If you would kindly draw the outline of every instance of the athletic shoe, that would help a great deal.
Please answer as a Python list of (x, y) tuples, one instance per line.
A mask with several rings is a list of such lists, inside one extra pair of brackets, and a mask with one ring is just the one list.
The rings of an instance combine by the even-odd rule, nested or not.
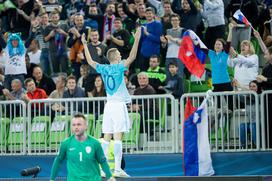
[(125, 178), (130, 177), (125, 171), (121, 169), (122, 170), (115, 170), (114, 173), (114, 177), (120, 177)]

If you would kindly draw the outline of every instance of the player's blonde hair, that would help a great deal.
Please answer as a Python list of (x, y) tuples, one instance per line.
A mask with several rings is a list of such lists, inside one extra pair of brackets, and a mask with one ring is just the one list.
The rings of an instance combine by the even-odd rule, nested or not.
[(116, 54), (118, 51), (118, 49), (116, 48), (112, 48), (107, 51), (107, 55), (106, 56), (109, 61), (109, 62), (113, 62), (115, 59)]

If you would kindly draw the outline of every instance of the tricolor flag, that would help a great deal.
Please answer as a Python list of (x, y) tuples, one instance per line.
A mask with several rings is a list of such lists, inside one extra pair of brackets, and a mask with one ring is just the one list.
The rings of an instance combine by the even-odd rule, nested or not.
[(205, 71), (205, 63), (207, 47), (205, 45), (195, 33), (191, 30), (187, 30), (183, 35), (182, 41), (180, 45), (178, 57), (184, 64), (189, 71), (191, 73), (199, 78), (201, 78), (203, 74)]
[(233, 17), (239, 21), (243, 23), (247, 26), (250, 26), (250, 24), (246, 17), (244, 15), (239, 8), (234, 14)]
[(214, 171), (212, 166), (212, 162), (210, 152), (210, 148), (208, 136), (208, 123), (207, 106), (206, 99), (202, 103), (198, 109), (194, 108), (191, 104), (190, 99), (187, 99), (185, 110), (185, 117), (183, 127), (183, 154), (184, 176), (209, 176), (214, 175)]

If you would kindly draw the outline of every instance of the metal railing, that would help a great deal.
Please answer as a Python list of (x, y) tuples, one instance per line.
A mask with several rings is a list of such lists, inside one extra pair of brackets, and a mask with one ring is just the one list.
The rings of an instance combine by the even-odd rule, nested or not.
[[(224, 151), (255, 151), (260, 150), (260, 131), (259, 110), (259, 97), (255, 92), (247, 91), (242, 92), (217, 92), (212, 93), (210, 98), (207, 102), (208, 118), (208, 125), (209, 139), (211, 150), (215, 152)], [(180, 113), (181, 119), (179, 120), (184, 120), (184, 112), (186, 99), (190, 98), (192, 103), (194, 107), (198, 107), (206, 97), (206, 93), (184, 94), (181, 99), (181, 109)], [(182, 150), (181, 145), (179, 146), (180, 150)], [(182, 129), (180, 132), (182, 138)]]
[(27, 137), (26, 136), (27, 129), (26, 122), (27, 124), (26, 115), (26, 104), (22, 101), (17, 100), (15, 101), (1, 101), (0, 104), (0, 153), (3, 154), (9, 155), (20, 154), (26, 154), (26, 141)]
[[(102, 129), (103, 111), (106, 100), (105, 96), (98, 98), (51, 99), (35, 100), (31, 100), (27, 105), (21, 101), (0, 101), (0, 154), (29, 154), (33, 155), (52, 154), (56, 154), (62, 140), (71, 135), (70, 127), (72, 115), (77, 112), (82, 112), (86, 117), (88, 121), (88, 134), (98, 138), (102, 138)], [(252, 151), (267, 150), (271, 148), (270, 127), (272, 125), (269, 120), (272, 116), (269, 111), (270, 110), (272, 91), (266, 91), (260, 96), (253, 92), (228, 92), (212, 93), (211, 100), (207, 102), (208, 109), (209, 139), (212, 151), (216, 152), (239, 151)], [(199, 106), (205, 97), (206, 93), (193, 93), (183, 95), (180, 101), (176, 100), (170, 95), (156, 95), (132, 96), (132, 103), (127, 105), (131, 122), (131, 129), (129, 133), (125, 133), (123, 141), (124, 149), (126, 153), (177, 153), (182, 151), (182, 122), (184, 119), (184, 112), (186, 99), (190, 98), (192, 103), (195, 107)]]
[(272, 140), (271, 136), (272, 128), (272, 91), (270, 90), (268, 91), (266, 91), (262, 92), (261, 97), (260, 105), (261, 109), (260, 108), (261, 118), (261, 123), (262, 143), (262, 150), (268, 150), (272, 148)]
[[(85, 98), (63, 99), (55, 99), (31, 100), (28, 104), (28, 154), (54, 154), (58, 151), (61, 141), (72, 134), (70, 130), (71, 119), (73, 114), (77, 112), (83, 113), (89, 122), (87, 133), (97, 138), (102, 138), (102, 130), (103, 110), (106, 103), (106, 97), (101, 97), (99, 98)], [(123, 141), (124, 147), (126, 153), (142, 153), (175, 152), (175, 141), (174, 137), (175, 133), (174, 116), (174, 97), (170, 95), (154, 95), (150, 96), (132, 96), (132, 103), (127, 105), (131, 122), (131, 129), (129, 133), (125, 133)]]

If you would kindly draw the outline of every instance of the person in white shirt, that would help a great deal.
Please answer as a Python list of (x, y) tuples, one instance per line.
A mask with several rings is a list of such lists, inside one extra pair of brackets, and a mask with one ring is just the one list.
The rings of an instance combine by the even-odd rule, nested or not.
[(29, 50), (28, 55), (30, 60), (30, 64), (31, 63), (38, 65), (40, 64), (40, 61), (41, 51), (39, 47), (39, 43), (38, 40), (34, 39), (31, 42), (30, 47), (29, 45)]
[(230, 48), (230, 57), (229, 62), (228, 62), (230, 66), (234, 67), (234, 79), (238, 81), (239, 84), (245, 87), (248, 87), (249, 83), (253, 80), (255, 80), (258, 74), (258, 70), (259, 66), (258, 56), (255, 54), (255, 50), (252, 43), (247, 40), (243, 40), (240, 45), (241, 53), (239, 54), (235, 51), (233, 47)]

